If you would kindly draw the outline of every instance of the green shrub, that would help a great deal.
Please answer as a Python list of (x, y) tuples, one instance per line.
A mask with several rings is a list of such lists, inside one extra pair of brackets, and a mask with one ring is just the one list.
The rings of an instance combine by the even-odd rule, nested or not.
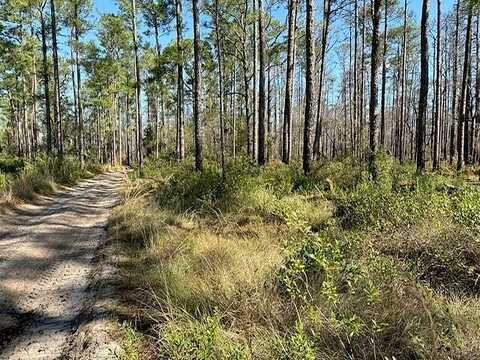
[(0, 153), (0, 172), (6, 173), (9, 174), (17, 173), (23, 168), (25, 164), (24, 160), (18, 157), (9, 155), (1, 155)]
[(235, 360), (248, 359), (247, 351), (244, 345), (222, 327), (218, 314), (204, 317), (198, 320), (194, 319), (188, 319), (180, 322), (178, 321), (166, 323), (159, 336), (161, 340), (160, 347), (161, 358), (188, 360), (212, 360), (216, 359), (220, 360), (227, 359)]

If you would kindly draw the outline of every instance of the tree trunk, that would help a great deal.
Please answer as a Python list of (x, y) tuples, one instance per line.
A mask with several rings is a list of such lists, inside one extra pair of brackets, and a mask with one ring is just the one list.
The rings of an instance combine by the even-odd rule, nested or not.
[(467, 89), (470, 60), (471, 35), (472, 25), (472, 7), (468, 5), (467, 25), (466, 32), (465, 45), (463, 69), (462, 81), (459, 106), (460, 112), (458, 121), (457, 136), (457, 170), (459, 171), (463, 169), (465, 164), (464, 154), (465, 138), (465, 124), (467, 117)]
[(215, 25), (216, 41), (217, 51), (218, 73), (219, 99), (219, 118), (221, 150), (221, 157), (222, 177), (225, 178), (225, 152), (224, 129), (224, 99), (223, 76), (223, 68), (222, 47), (220, 31), (219, 16), (219, 0), (215, 0)]
[(441, 54), (440, 50), (441, 42), (441, 27), (440, 23), (441, 19), (441, 0), (437, 0), (437, 19), (436, 60), (436, 73), (435, 94), (436, 104), (434, 116), (435, 116), (434, 126), (433, 147), (433, 170), (438, 170), (439, 166), (440, 154), (440, 113), (440, 83), (441, 79), (440, 68), (440, 60)]
[(75, 23), (75, 60), (77, 83), (77, 89), (76, 93), (77, 97), (77, 101), (76, 101), (78, 109), (77, 113), (78, 115), (78, 144), (80, 163), (82, 169), (84, 166), (84, 134), (83, 113), (83, 109), (81, 87), (81, 73), (79, 57), (79, 25), (78, 9), (76, 1), (74, 10), (76, 22)]
[[(406, 76), (407, 41), (407, 33), (407, 22), (408, 2), (409, 1), (405, 0), (404, 7), (404, 20), (403, 25), (402, 48), (402, 52), (401, 75), (401, 91), (400, 102), (401, 100), (400, 109), (400, 120), (399, 122), (402, 130), (404, 126), (405, 122), (406, 104), (406, 80), (407, 74)], [(403, 138), (399, 140), (401, 145), (399, 148), (399, 158), (402, 163), (403, 160)], [(402, 136), (403, 132), (401, 130)]]
[(258, 165), (266, 165), (266, 148), (265, 144), (266, 132), (265, 127), (266, 117), (265, 104), (266, 106), (265, 71), (266, 73), (265, 59), (266, 55), (265, 50), (265, 38), (263, 20), (263, 0), (258, 0), (258, 20), (259, 42), (259, 84), (258, 125)]
[(426, 119), (425, 119), (427, 107), (429, 79), (428, 68), (429, 67), (428, 60), (428, 28), (429, 6), (429, 0), (423, 0), (421, 24), (421, 65), (420, 86), (419, 107), (417, 119), (416, 151), (416, 163), (418, 172), (424, 172), (425, 168), (425, 141)]
[(314, 37), (314, 0), (306, 0), (306, 32), (305, 36), (306, 46), (306, 71), (305, 78), (306, 84), (305, 97), (305, 110), (304, 131), (303, 138), (304, 142), (303, 147), (303, 169), (305, 174), (307, 175), (311, 173), (312, 150), (311, 138), (314, 112), (313, 100), (314, 74), (314, 64), (315, 60), (314, 45), (315, 40)]
[(42, 45), (42, 66), (44, 89), (45, 122), (47, 135), (47, 151), (50, 155), (53, 149), (52, 138), (52, 122), (50, 104), (49, 81), (49, 76), (47, 48), (47, 36), (45, 19), (44, 12), (45, 6), (45, 2), (40, 10), (41, 29)]
[(182, 43), (183, 39), (183, 19), (182, 0), (176, 0), (176, 42), (179, 59), (177, 65), (177, 108), (176, 112), (177, 122), (177, 160), (182, 161), (185, 156), (184, 133), (183, 104), (183, 47)]
[(137, 147), (137, 157), (139, 166), (141, 172), (143, 169), (143, 152), (142, 129), (141, 106), (141, 84), (140, 67), (138, 53), (139, 44), (137, 31), (136, 8), (136, 0), (132, 0), (132, 31), (134, 47), (134, 56), (135, 78), (136, 109)]
[(203, 125), (202, 102), (202, 70), (201, 45), (200, 22), (199, 0), (192, 0), (192, 5), (194, 29), (194, 84), (193, 94), (194, 98), (193, 109), (193, 115), (195, 130), (195, 168), (198, 172), (203, 170)]
[[(383, 46), (382, 69), (382, 82), (381, 105), (381, 110), (380, 133), (380, 144), (384, 149), (385, 145), (385, 127), (386, 123), (385, 118), (385, 113), (386, 79), (386, 64), (387, 42), (388, 20), (388, 0), (385, 0), (384, 5), (384, 27)], [(405, 38), (405, 27), (404, 29), (404, 40)]]
[(314, 158), (318, 158), (320, 154), (321, 144), (320, 145), (322, 134), (322, 125), (321, 113), (323, 94), (323, 86), (325, 69), (325, 59), (326, 49), (328, 42), (328, 36), (331, 13), (331, 0), (324, 0), (324, 18), (322, 32), (322, 36), (320, 54), (320, 75), (318, 89), (318, 94), (316, 118), (316, 125), (314, 142), (313, 147), (313, 154)]
[(377, 146), (377, 107), (378, 103), (377, 92), (377, 79), (379, 56), (379, 39), (380, 17), (381, 0), (374, 0), (373, 4), (372, 23), (373, 28), (372, 39), (371, 68), (370, 98), (369, 115), (369, 145), (370, 149), (369, 156), (369, 167), (370, 173), (373, 179), (377, 179), (378, 173), (376, 164)]
[(455, 154), (455, 121), (459, 112), (457, 112), (457, 87), (458, 65), (458, 46), (459, 24), (460, 0), (458, 0), (456, 6), (455, 29), (454, 40), (453, 45), (454, 49), (453, 54), (452, 84), (452, 100), (451, 117), (450, 140), (450, 147), (449, 152), (450, 158), (449, 160), (452, 165)]
[(292, 100), (295, 72), (295, 38), (297, 15), (297, 0), (289, 0), (288, 31), (287, 58), (286, 84), (285, 87), (284, 114), (283, 131), (282, 154), (282, 161), (287, 164), (290, 162), (291, 156), (292, 128)]
[(53, 64), (54, 74), (54, 115), (56, 130), (56, 139), (57, 151), (60, 157), (63, 156), (63, 139), (62, 118), (60, 100), (60, 86), (59, 63), (58, 53), (57, 34), (57, 24), (56, 19), (55, 0), (50, 0), (51, 21), (52, 41)]

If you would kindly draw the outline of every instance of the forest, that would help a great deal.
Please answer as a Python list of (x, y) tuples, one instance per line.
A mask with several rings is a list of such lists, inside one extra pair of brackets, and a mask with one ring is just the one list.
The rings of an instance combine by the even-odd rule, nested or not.
[[(45, 359), (69, 358), (76, 359), (112, 359), (99, 351), (94, 340), (107, 336), (114, 349), (106, 351), (115, 359), (480, 359), (480, 2), (470, 0), (0, 0), (0, 359), (26, 359), (41, 351)], [(68, 278), (54, 275), (67, 262), (75, 266)], [(28, 283), (28, 271), (43, 279), (38, 290)], [(64, 298), (78, 290), (81, 294), (63, 307)], [(44, 327), (55, 318), (61, 327)], [(92, 326), (102, 319), (102, 334)], [(95, 278), (104, 271), (114, 279)]]

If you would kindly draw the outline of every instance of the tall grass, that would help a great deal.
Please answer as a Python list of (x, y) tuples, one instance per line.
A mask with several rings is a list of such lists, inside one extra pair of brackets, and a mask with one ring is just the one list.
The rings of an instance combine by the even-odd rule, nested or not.
[(67, 156), (62, 158), (40, 155), (33, 160), (22, 159), (11, 157), (4, 157), (0, 158), (0, 167), (5, 173), (0, 172), (0, 193), (4, 199), (11, 200), (17, 199), (24, 200), (32, 200), (36, 194), (42, 194), (54, 191), (57, 184), (66, 185), (70, 185), (82, 178), (90, 176), (101, 171), (101, 166), (97, 164), (88, 164), (85, 168), (81, 168), (80, 163), (75, 157)]

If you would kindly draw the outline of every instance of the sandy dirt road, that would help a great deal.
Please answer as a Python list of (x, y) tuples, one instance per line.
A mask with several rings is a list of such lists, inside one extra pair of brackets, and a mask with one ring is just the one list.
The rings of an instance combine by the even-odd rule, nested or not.
[(0, 215), (0, 359), (61, 359), (68, 350), (69, 338), (76, 329), (78, 317), (84, 302), (89, 281), (89, 275), (94, 267), (92, 260), (95, 256), (96, 250), (106, 239), (105, 227), (111, 210), (119, 200), (119, 189), (126, 176), (121, 173), (107, 173), (82, 182), (74, 187), (66, 189), (48, 198), (42, 198), (36, 205), (24, 205), (5, 215)]

